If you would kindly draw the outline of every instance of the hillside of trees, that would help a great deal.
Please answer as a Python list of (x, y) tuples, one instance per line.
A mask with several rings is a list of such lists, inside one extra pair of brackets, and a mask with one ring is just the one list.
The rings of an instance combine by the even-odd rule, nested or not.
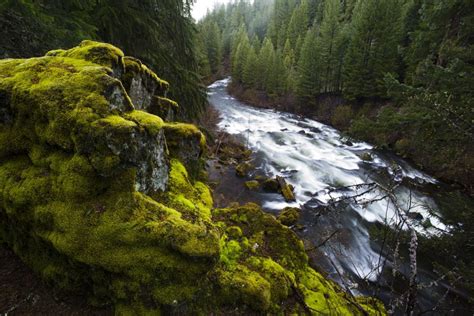
[(443, 0), (439, 1), (417, 0), (256, 0), (252, 2), (241, 0), (217, 7), (198, 23), (200, 33), (198, 43), (200, 73), (205, 77), (212, 78), (230, 74), (234, 80), (230, 90), (239, 97), (256, 105), (261, 104), (311, 116), (345, 131), (351, 136), (369, 141), (383, 148), (388, 148), (413, 161), (420, 167), (449, 182), (461, 184), (468, 192), (473, 192), (474, 174), (473, 155), (474, 89), (474, 54), (473, 50), (474, 6), (465, 0)]
[(150, 65), (152, 69), (168, 80), (172, 88), (168, 96), (177, 101), (181, 107), (180, 116), (186, 119), (194, 119), (206, 106), (206, 98), (197, 73), (198, 67), (195, 51), (195, 29), (190, 13), (192, 0), (162, 0), (158, 2), (153, 0), (136, 1), (126, 0), (122, 1), (102, 0), (76, 0), (70, 1), (48, 0), (37, 1), (31, 0), (0, 0), (0, 58), (11, 58), (41, 56), (50, 50), (60, 48), (66, 49), (78, 45), (83, 39), (92, 39), (111, 43), (121, 48), (129, 54), (135, 56)]

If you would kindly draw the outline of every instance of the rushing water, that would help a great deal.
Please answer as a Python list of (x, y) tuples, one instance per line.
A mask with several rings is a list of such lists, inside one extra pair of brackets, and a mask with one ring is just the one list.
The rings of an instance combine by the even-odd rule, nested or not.
[[(381, 199), (385, 194), (385, 190), (376, 188), (364, 194), (366, 186), (358, 187), (354, 185), (374, 183), (393, 192), (400, 210), (411, 212), (408, 225), (402, 224), (403, 229), (408, 229), (409, 224), (419, 232), (426, 235), (443, 233), (450, 230), (443, 223), (438, 213), (435, 201), (417, 189), (426, 185), (435, 184), (437, 180), (414, 168), (408, 163), (396, 156), (376, 151), (371, 145), (363, 142), (350, 142), (339, 132), (331, 127), (310, 119), (298, 117), (292, 114), (251, 107), (236, 100), (225, 91), (230, 79), (225, 79), (217, 82), (208, 87), (209, 102), (221, 113), (220, 128), (231, 134), (240, 136), (255, 153), (254, 162), (258, 173), (269, 176), (280, 175), (295, 187), (297, 202), (287, 204), (282, 197), (274, 194), (260, 194), (258, 200), (266, 211), (275, 213), (287, 206), (302, 206), (302, 221), (304, 225), (300, 230), (300, 235), (318, 245), (326, 240), (333, 232), (338, 231), (318, 249), (318, 265), (338, 282), (352, 285), (350, 290), (357, 294), (365, 291), (357, 288), (360, 279), (379, 283), (383, 278), (381, 264), (386, 258), (380, 254), (381, 246), (373, 243), (369, 237), (369, 230), (371, 226), (379, 224), (394, 226), (401, 222), (398, 211), (388, 199)], [(329, 215), (321, 212), (331, 199), (359, 195), (357, 204), (354, 199), (348, 199)], [(373, 160), (367, 161), (360, 158), (370, 152)], [(429, 273), (420, 273), (420, 280), (429, 279)], [(365, 201), (373, 201), (363, 206), (359, 205)], [(394, 264), (387, 259), (386, 265)]]

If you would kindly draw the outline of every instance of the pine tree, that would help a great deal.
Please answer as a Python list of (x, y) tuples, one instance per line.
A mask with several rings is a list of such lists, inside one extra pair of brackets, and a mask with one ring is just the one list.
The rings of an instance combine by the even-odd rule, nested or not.
[(350, 99), (358, 97), (386, 97), (386, 90), (383, 78), (388, 73), (397, 73), (398, 45), (400, 41), (401, 17), (401, 0), (388, 0), (384, 1), (372, 0), (365, 0), (358, 2), (354, 11), (352, 26), (351, 42), (345, 57), (344, 66), (344, 96)]
[(339, 91), (342, 64), (343, 52), (341, 48), (342, 41), (341, 32), (341, 27), (339, 22), (340, 14), (340, 0), (326, 0), (324, 10), (322, 23), (320, 29), (320, 59), (322, 67), (321, 76), (322, 92), (332, 92)]
[(217, 22), (204, 23), (201, 28), (200, 33), (203, 38), (204, 45), (206, 48), (207, 59), (209, 63), (211, 71), (214, 74), (218, 72), (220, 68), (222, 59), (222, 41), (219, 27)]
[(312, 104), (314, 103), (314, 97), (319, 93), (321, 88), (320, 75), (320, 63), (319, 59), (320, 55), (318, 47), (318, 43), (316, 30), (314, 27), (307, 31), (301, 51), (301, 54), (298, 65), (298, 76), (296, 88), (296, 95), (303, 101)]
[(239, 43), (237, 45), (235, 53), (232, 59), (232, 75), (234, 79), (238, 82), (242, 82), (243, 78), (243, 73), (251, 47), (249, 39), (246, 33), (241, 38)]
[[(303, 34), (307, 31), (309, 24), (309, 7), (308, 0), (302, 0), (301, 4), (294, 10), (289, 23), (287, 33), (287, 39), (289, 39), (292, 46), (296, 45), (296, 42), (299, 35)], [(283, 46), (284, 42), (280, 45)]]
[(258, 65), (258, 57), (256, 53), (255, 47), (251, 47), (248, 54), (244, 67), (242, 80), (244, 84), (248, 87), (255, 88), (257, 84), (257, 74), (256, 72), (258, 68), (257, 63)]
[(286, 71), (287, 77), (286, 84), (286, 88), (285, 88), (287, 92), (291, 93), (294, 91), (296, 84), (296, 78), (297, 74), (296, 69), (296, 62), (295, 53), (293, 49), (291, 46), (290, 42), (287, 38), (283, 51), (283, 56), (282, 54), (284, 64)]
[(297, 39), (296, 44), (294, 49), (295, 55), (295, 62), (298, 63), (301, 55), (301, 50), (303, 46), (306, 32), (302, 34), (304, 35), (299, 35)]
[(258, 80), (258, 87), (263, 90), (270, 90), (272, 83), (271, 81), (272, 69), (274, 61), (274, 53), (275, 55), (274, 47), (270, 39), (265, 38), (261, 49), (258, 58), (258, 68), (257, 66), (258, 74), (257, 72)]
[(274, 55), (273, 63), (272, 67), (269, 72), (270, 73), (269, 82), (268, 86), (269, 92), (278, 95), (284, 95), (287, 91), (287, 81), (284, 79), (289, 77), (288, 76), (287, 68), (285, 67), (283, 55), (281, 51), (277, 50)]

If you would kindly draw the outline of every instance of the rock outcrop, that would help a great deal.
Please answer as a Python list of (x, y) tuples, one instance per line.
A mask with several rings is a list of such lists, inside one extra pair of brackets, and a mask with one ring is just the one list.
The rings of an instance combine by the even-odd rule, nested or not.
[(117, 314), (172, 313), (241, 313), (278, 313), (357, 314), (383, 312), (383, 307), (374, 299), (350, 297), (310, 267), (302, 244), (292, 231), (255, 205), (212, 210), (213, 201), (208, 187), (193, 176), (199, 174), (206, 139), (197, 128), (188, 124), (170, 122), (176, 104), (166, 98), (167, 84), (138, 60), (124, 56), (120, 50), (108, 44), (86, 41), (73, 49), (52, 51), (43, 57), (28, 59), (8, 59), (0, 61), (0, 242), (6, 243), (35, 271), (45, 280), (64, 290), (79, 292), (90, 297), (92, 304), (114, 304)]

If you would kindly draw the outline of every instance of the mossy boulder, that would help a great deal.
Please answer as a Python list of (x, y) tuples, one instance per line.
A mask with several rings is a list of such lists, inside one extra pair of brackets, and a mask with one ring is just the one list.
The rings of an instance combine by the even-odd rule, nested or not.
[(276, 178), (268, 178), (270, 179), (266, 179), (262, 182), (261, 186), (265, 192), (278, 193), (280, 188), (280, 186)]
[(245, 187), (249, 190), (255, 190), (259, 188), (260, 187), (260, 183), (256, 180), (252, 180), (250, 181), (246, 181), (245, 183)]
[[(117, 314), (203, 314), (235, 312), (238, 305), (238, 313), (298, 313), (309, 311), (361, 314), (354, 306), (355, 301), (309, 267), (302, 243), (292, 232), (255, 205), (212, 210), (213, 201), (208, 187), (193, 177), (189, 167), (199, 169), (205, 139), (196, 127), (188, 124), (168, 122), (146, 111), (155, 98), (165, 98), (167, 84), (136, 59), (125, 57), (119, 49), (108, 44), (86, 41), (74, 49), (53, 51), (41, 58), (0, 60), (0, 242), (8, 244), (40, 277), (58, 288), (86, 295), (95, 305), (114, 304)], [(369, 312), (376, 309), (376, 304), (369, 304), (365, 309)]]
[(299, 208), (291, 207), (287, 207), (282, 210), (281, 211), (278, 216), (278, 220), (284, 225), (287, 226), (291, 226), (295, 225), (298, 221), (300, 214), (301, 210)]
[[(140, 107), (145, 107), (146, 100), (138, 98), (144, 93), (158, 96), (164, 92), (166, 84), (147, 68), (136, 61), (137, 68), (127, 66), (120, 50), (108, 44), (86, 41), (74, 49), (49, 52), (45, 57), (20, 60), (9, 59), (0, 61), (0, 89), (2, 97), (0, 131), (0, 240), (10, 245), (20, 257), (45, 279), (65, 289), (84, 291), (100, 302), (128, 303), (151, 299), (157, 307), (191, 298), (200, 288), (196, 281), (203, 278), (218, 259), (220, 251), (219, 230), (211, 221), (210, 210), (212, 203), (209, 190), (203, 183), (192, 181), (180, 160), (176, 160), (166, 151), (165, 124), (161, 118), (137, 109), (134, 102), (141, 102)], [(180, 138), (192, 146), (200, 148), (203, 140), (188, 134), (179, 133)], [(124, 87), (125, 80), (133, 80), (129, 87)], [(134, 78), (141, 78), (141, 84), (133, 83)], [(157, 200), (151, 196), (165, 196)]]

